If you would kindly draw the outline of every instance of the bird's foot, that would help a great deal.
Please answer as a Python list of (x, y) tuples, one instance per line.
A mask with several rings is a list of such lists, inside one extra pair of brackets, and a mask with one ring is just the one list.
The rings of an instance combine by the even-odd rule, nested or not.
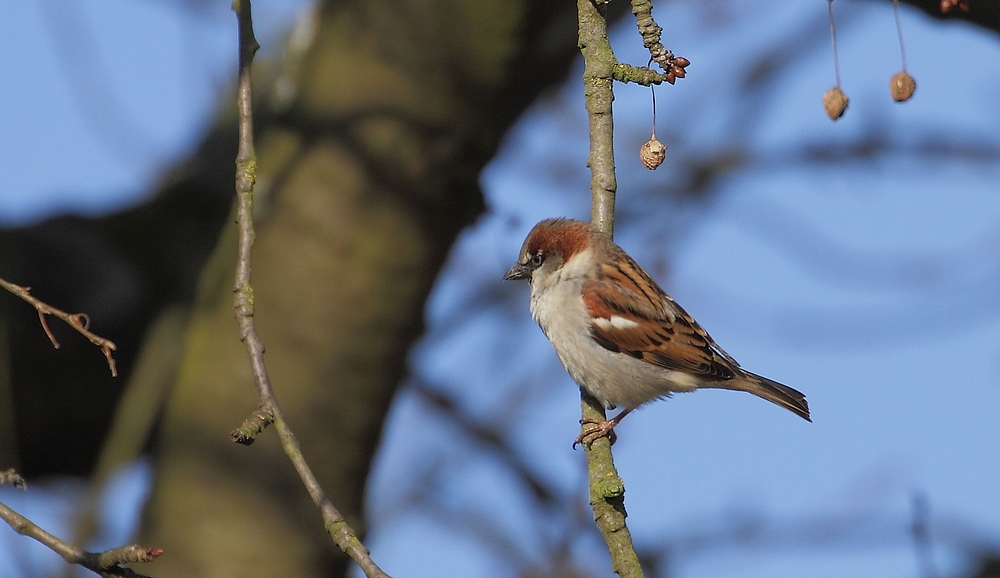
[(594, 424), (594, 427), (589, 428), (582, 432), (575, 440), (572, 447), (575, 449), (577, 445), (583, 444), (588, 450), (593, 442), (602, 437), (607, 436), (611, 444), (615, 443), (617, 437), (613, 430), (618, 425), (619, 419), (615, 418), (610, 420), (601, 420), (590, 418), (580, 420), (580, 424)]

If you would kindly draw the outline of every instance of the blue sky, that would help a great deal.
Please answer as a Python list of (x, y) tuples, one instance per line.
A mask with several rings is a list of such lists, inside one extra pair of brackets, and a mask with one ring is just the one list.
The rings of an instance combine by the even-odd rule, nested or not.
[[(837, 2), (841, 74), (851, 105), (844, 118), (833, 124), (823, 114), (819, 97), (834, 83), (824, 2), (786, 3), (763, 11), (756, 2), (674, 2), (655, 9), (675, 51), (693, 61), (687, 79), (658, 91), (658, 136), (669, 146), (667, 163), (654, 173), (640, 167), (637, 151), (649, 131), (649, 89), (627, 86), (615, 89), (620, 218), (615, 238), (745, 367), (805, 391), (815, 416), (812, 425), (751, 396), (717, 390), (684, 395), (636, 411), (620, 428), (614, 456), (626, 485), (630, 527), (640, 547), (672, 546), (671, 577), (920, 576), (909, 531), (914, 495), (926, 499), (936, 568), (947, 576), (962, 571), (961, 541), (1000, 544), (1000, 447), (1000, 306), (997, 302), (1000, 160), (912, 154), (915, 142), (1000, 143), (995, 97), (1000, 85), (1000, 52), (995, 35), (930, 21), (909, 9), (902, 12), (909, 68), (919, 84), (914, 100), (902, 106), (889, 101), (887, 81), (900, 67), (890, 3)], [(578, 393), (528, 314), (527, 287), (498, 282), (533, 222), (553, 215), (587, 218), (586, 126), (579, 86), (573, 83), (529, 111), (482, 177), (490, 211), (462, 236), (428, 306), (428, 333), (410, 357), (414, 377), (455, 399), (464, 414), (488, 424), (511, 415), (521, 424), (509, 441), (518, 460), (567, 498), (565, 512), (536, 512), (507, 467), (444, 421), (422, 428), (435, 413), (409, 388), (395, 402), (370, 487), (371, 548), (378, 563), (396, 576), (516, 576), (526, 571), (509, 554), (546, 569), (548, 547), (566, 540), (571, 564), (610, 576), (602, 546), (587, 528), (582, 453), (570, 450), (579, 415)], [(14, 223), (65, 210), (95, 213), (133, 202), (196, 141), (232, 74), (233, 15), (223, 7), (194, 17), (150, 2), (79, 2), (99, 55), (108, 91), (121, 106), (122, 126), (95, 128), (94, 107), (73, 96), (78, 90), (53, 39), (54, 2), (11, 3), (0, 20), (1, 78), (17, 78), (0, 95), (0, 110), (15, 111), (0, 122), (0, 221)], [(671, 194), (682, 164), (738, 146), (752, 152), (753, 164), (714, 183), (708, 202), (678, 201)], [(852, 163), (803, 165), (795, 160), (805, 144), (847, 148), (874, 130), (888, 135), (889, 153)], [(795, 53), (788, 73), (775, 78), (765, 95), (745, 93), (735, 80), (763, 54), (786, 46)], [(301, 4), (284, 2), (254, 4), (264, 46), (273, 46)], [(25, 513), (58, 518), (58, 494), (69, 511), (74, 491), (64, 488), (21, 498)], [(641, 45), (628, 21), (612, 37), (620, 60), (644, 64)], [(475, 520), (481, 527), (506, 529), (512, 542), (502, 549), (455, 520)], [(0, 575), (16, 575), (3, 560), (4, 548), (20, 551), (24, 539), (0, 532)], [(435, 491), (430, 498), (400, 473), (427, 470)], [(125, 477), (140, 500), (144, 465)], [(822, 540), (813, 535), (832, 528), (845, 528)], [(166, 76), (149, 74), (150, 61)]]

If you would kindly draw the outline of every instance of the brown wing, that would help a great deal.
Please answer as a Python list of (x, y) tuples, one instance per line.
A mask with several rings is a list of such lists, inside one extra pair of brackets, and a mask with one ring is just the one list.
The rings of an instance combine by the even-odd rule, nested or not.
[(735, 377), (736, 362), (717, 346), (705, 330), (668, 296), (658, 286), (629, 256), (621, 252), (616, 265), (602, 265), (596, 278), (584, 288), (584, 300), (588, 311), (595, 320), (591, 328), (591, 335), (600, 345), (611, 351), (622, 353), (668, 369), (677, 370), (722, 380)]

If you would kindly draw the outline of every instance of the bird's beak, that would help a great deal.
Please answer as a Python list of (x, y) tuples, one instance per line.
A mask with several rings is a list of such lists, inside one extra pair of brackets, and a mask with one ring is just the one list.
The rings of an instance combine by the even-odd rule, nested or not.
[(516, 262), (506, 273), (503, 278), (505, 280), (520, 280), (528, 278), (531, 272), (531, 269), (525, 265)]

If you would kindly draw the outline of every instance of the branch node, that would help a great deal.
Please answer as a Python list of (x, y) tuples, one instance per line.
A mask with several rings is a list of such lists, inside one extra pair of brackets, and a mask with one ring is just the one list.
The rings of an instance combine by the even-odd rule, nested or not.
[(604, 479), (596, 481), (594, 485), (594, 489), (597, 494), (606, 500), (618, 499), (623, 497), (625, 492), (624, 484), (619, 476), (608, 473)]
[(161, 555), (165, 552), (159, 548), (148, 548), (136, 545), (131, 545), (109, 550), (93, 555), (93, 562), (97, 569), (114, 569), (122, 564), (151, 562)]
[(16, 488), (25, 489), (27, 488), (27, 484), (23, 477), (13, 468), (4, 471), (0, 471), (0, 485), (7, 484), (11, 484)]
[(274, 422), (274, 413), (271, 408), (261, 405), (255, 412), (248, 417), (238, 429), (232, 431), (230, 435), (232, 441), (238, 443), (249, 446), (255, 441), (255, 437)]
[(89, 331), (90, 323), (90, 317), (85, 313), (70, 314), (49, 305), (30, 294), (30, 287), (23, 287), (0, 278), (0, 287), (19, 297), (33, 306), (36, 310), (43, 330), (56, 350), (61, 347), (47, 323), (46, 316), (52, 315), (62, 320), (88, 339), (93, 344), (100, 347), (108, 362), (112, 377), (117, 377), (115, 362), (110, 353), (117, 349), (114, 343)]
[(55, 349), (60, 349), (60, 345), (48, 325), (45, 316), (46, 314), (40, 307), (37, 311), (40, 323), (46, 335), (49, 339)]
[(82, 313), (70, 314), (68, 318), (70, 324), (79, 331), (81, 329), (85, 331), (89, 329), (91, 320), (88, 314), (80, 312)]
[(329, 521), (326, 525), (326, 529), (328, 533), (345, 553), (350, 554), (350, 551), (355, 548), (360, 548), (366, 553), (371, 553), (360, 541), (351, 527), (342, 519), (335, 519)]

